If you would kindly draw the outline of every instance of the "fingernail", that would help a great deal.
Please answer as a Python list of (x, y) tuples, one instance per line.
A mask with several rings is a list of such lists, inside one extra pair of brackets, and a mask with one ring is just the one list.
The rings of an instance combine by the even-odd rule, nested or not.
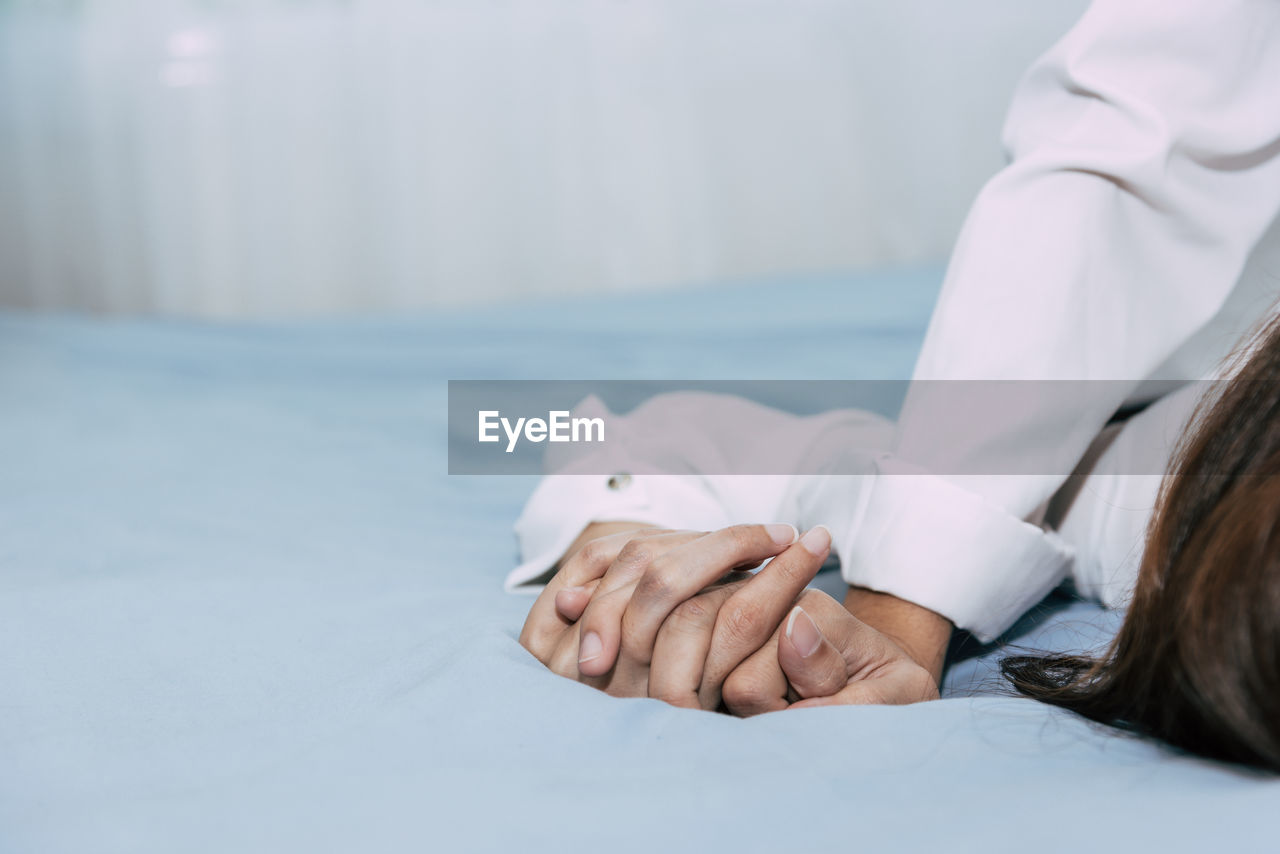
[(802, 657), (808, 658), (817, 650), (821, 643), (822, 637), (814, 622), (800, 606), (796, 606), (791, 612), (786, 626), (785, 635), (793, 644)]
[(804, 548), (812, 554), (816, 556), (824, 555), (831, 547), (831, 533), (824, 525), (818, 525), (808, 531), (800, 541)]
[(602, 643), (598, 634), (592, 631), (585, 633), (580, 643), (578, 660), (580, 664), (591, 661), (599, 656), (602, 652)]
[(764, 525), (765, 530), (774, 542), (784, 546), (793, 544), (796, 540), (798, 536), (798, 532), (794, 525), (783, 523)]

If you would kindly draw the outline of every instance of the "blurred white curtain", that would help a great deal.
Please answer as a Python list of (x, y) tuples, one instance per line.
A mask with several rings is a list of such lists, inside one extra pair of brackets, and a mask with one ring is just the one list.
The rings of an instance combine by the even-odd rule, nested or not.
[(1084, 0), (648, 0), (300, 0), (77, 2), (0, 1), (0, 305), (243, 316), (415, 307), (525, 295), (646, 287), (945, 258), (970, 199), (1000, 161), (1000, 120), (1017, 76), (1082, 12)]

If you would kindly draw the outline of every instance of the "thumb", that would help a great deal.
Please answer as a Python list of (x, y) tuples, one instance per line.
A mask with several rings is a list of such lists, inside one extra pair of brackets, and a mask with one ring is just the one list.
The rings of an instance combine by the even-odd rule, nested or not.
[(557, 592), (554, 601), (556, 611), (566, 622), (573, 623), (580, 619), (592, 597), (599, 582), (598, 578), (584, 585), (564, 588)]
[(816, 624), (804, 609), (797, 604), (789, 614), (783, 635), (778, 642), (778, 663), (795, 692), (802, 698), (825, 697), (833, 695), (845, 688), (849, 678), (846, 663), (839, 650), (823, 636)]

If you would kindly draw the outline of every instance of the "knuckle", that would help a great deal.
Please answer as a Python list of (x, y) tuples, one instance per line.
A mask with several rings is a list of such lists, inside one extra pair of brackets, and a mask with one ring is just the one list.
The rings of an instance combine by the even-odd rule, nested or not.
[(675, 581), (665, 563), (660, 560), (651, 565), (649, 569), (641, 578), (637, 585), (635, 593), (636, 597), (645, 600), (668, 601), (676, 596), (677, 588)]
[(601, 540), (597, 539), (588, 542), (582, 546), (578, 553), (577, 557), (583, 562), (591, 566), (596, 566), (608, 559), (608, 548)]
[(535, 621), (531, 618), (523, 627), (519, 640), (520, 645), (545, 665), (549, 655), (544, 641), (547, 631), (540, 631)]
[(762, 686), (760, 681), (747, 672), (740, 669), (730, 674), (723, 683), (721, 690), (722, 699), (726, 705), (732, 709), (750, 708), (756, 706), (763, 698)]
[(526, 624), (520, 635), (519, 640), (520, 645), (537, 657), (537, 653), (534, 642), (531, 628), (526, 622)]
[(635, 567), (648, 565), (652, 557), (652, 549), (643, 539), (632, 539), (623, 546), (615, 559), (615, 563), (625, 566)]
[(773, 577), (773, 584), (793, 592), (807, 582), (812, 574), (803, 559), (796, 559), (790, 555), (784, 555), (773, 560), (763, 569), (761, 573), (767, 573)]

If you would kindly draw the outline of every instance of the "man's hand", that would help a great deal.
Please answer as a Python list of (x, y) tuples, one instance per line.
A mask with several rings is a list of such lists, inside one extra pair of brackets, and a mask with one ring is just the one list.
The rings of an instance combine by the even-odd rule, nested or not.
[(906, 704), (939, 698), (936, 676), (918, 662), (899, 644), (849, 613), (844, 606), (820, 591), (807, 589), (769, 643), (733, 671), (723, 685), (723, 698), (727, 710), (742, 717), (781, 709), (844, 704)]

